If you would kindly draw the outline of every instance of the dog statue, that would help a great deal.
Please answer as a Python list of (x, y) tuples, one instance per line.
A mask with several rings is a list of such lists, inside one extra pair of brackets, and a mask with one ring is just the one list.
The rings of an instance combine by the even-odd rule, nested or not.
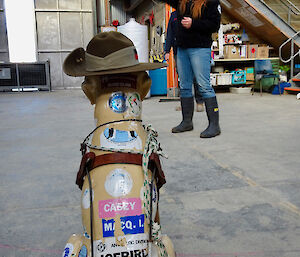
[(175, 254), (171, 240), (165, 235), (161, 234), (158, 209), (159, 189), (166, 181), (160, 163), (159, 154), (162, 154), (160, 146), (156, 138), (157, 134), (151, 126), (144, 126), (141, 119), (142, 101), (151, 87), (151, 80), (145, 71), (158, 68), (165, 67), (165, 64), (157, 63), (139, 63), (137, 52), (132, 42), (119, 32), (105, 32), (97, 35), (89, 42), (86, 51), (82, 48), (76, 49), (68, 55), (63, 66), (65, 73), (71, 76), (85, 76), (85, 80), (82, 85), (82, 89), (92, 104), (96, 104), (94, 114), (96, 127), (85, 139), (81, 145), (82, 159), (77, 176), (76, 183), (82, 191), (81, 204), (84, 233), (80, 235), (75, 234), (70, 237), (66, 245), (62, 257), (75, 257), (174, 257)]

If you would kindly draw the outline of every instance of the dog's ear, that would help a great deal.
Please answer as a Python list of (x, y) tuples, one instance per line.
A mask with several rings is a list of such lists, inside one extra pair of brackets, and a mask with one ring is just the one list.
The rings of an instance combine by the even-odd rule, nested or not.
[(87, 96), (93, 106), (96, 102), (96, 98), (97, 99), (100, 93), (99, 94), (100, 85), (100, 81), (99, 76), (88, 76), (90, 77), (85, 77), (85, 81), (83, 82), (81, 87), (85, 94)]
[(141, 72), (136, 73), (137, 77), (137, 89), (140, 94), (142, 101), (145, 98), (150, 89), (152, 81), (151, 80), (151, 79), (147, 73), (148, 72), (143, 71)]

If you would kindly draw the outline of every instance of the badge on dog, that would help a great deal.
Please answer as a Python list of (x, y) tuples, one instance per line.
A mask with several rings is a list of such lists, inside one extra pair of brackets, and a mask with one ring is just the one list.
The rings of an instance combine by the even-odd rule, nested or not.
[(121, 169), (116, 169), (111, 171), (109, 175), (107, 177), (105, 183), (105, 188), (108, 193), (112, 196), (115, 197), (119, 197), (127, 195), (131, 190), (133, 186), (133, 182), (131, 177), (129, 173), (125, 170)]
[(117, 113), (123, 113), (127, 110), (126, 101), (126, 95), (122, 92), (116, 92), (112, 94), (112, 95), (109, 99), (109, 106), (111, 110)]

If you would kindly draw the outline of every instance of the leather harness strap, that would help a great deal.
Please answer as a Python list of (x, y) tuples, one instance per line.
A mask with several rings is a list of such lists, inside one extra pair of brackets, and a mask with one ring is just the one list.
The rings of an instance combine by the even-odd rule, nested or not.
[[(94, 152), (90, 152), (83, 155), (82, 158), (79, 170), (77, 174), (76, 183), (81, 190), (83, 185), (84, 179), (85, 174), (86, 176), (85, 170), (86, 168), (90, 171), (100, 166), (111, 164), (125, 164), (142, 165), (142, 154), (128, 153), (119, 153), (119, 152), (100, 155), (96, 156)], [(157, 184), (158, 189), (164, 184), (166, 183), (165, 176), (163, 171), (161, 167), (160, 160), (158, 155), (154, 153), (150, 155), (148, 168), (152, 171), (156, 168), (155, 177)]]

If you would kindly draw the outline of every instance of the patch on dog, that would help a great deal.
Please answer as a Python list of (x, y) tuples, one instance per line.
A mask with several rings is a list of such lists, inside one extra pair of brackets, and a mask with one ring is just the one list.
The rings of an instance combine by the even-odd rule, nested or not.
[(135, 117), (140, 116), (141, 112), (141, 99), (139, 94), (135, 92), (136, 93), (128, 93), (128, 95), (127, 100), (130, 113), (135, 116)]
[[(125, 235), (132, 234), (139, 234), (144, 233), (144, 224), (145, 218), (143, 213), (142, 215), (121, 217), (121, 228), (123, 232)], [(106, 220), (107, 219), (102, 219), (103, 237), (114, 237), (115, 226), (115, 222), (114, 219)]]
[[(148, 247), (149, 239), (148, 241), (149, 236), (147, 235), (150, 233), (143, 233), (139, 234), (130, 234), (123, 236), (126, 240), (127, 244), (126, 246), (123, 246), (117, 243), (115, 237), (106, 237), (105, 240), (105, 248), (101, 247), (100, 250), (104, 250), (100, 252), (97, 246), (99, 245), (103, 245), (102, 240), (94, 241), (95, 249), (95, 253), (97, 249), (99, 253), (101, 253), (100, 257), (110, 257), (114, 256), (119, 257), (123, 256), (126, 257), (134, 257), (140, 256), (140, 257), (144, 256), (144, 257), (148, 256), (148, 252), (146, 248)], [(157, 256), (155, 248), (156, 247), (152, 248), (152, 255), (150, 256)], [(110, 229), (110, 226), (109, 228), (106, 229)]]
[(84, 245), (83, 245), (79, 253), (78, 257), (87, 257), (87, 247)]
[(101, 147), (111, 148), (117, 150), (127, 149), (131, 149), (142, 150), (142, 142), (140, 138), (137, 133), (138, 132), (132, 131), (127, 131), (119, 130), (112, 128), (106, 128), (100, 136), (100, 143)]
[(129, 173), (125, 170), (121, 169), (114, 169), (116, 170), (112, 170), (106, 178), (105, 184), (105, 188), (108, 194), (109, 194), (114, 197), (120, 197), (129, 194), (133, 186), (133, 182), (131, 177)]
[(116, 216), (118, 214), (121, 216), (130, 216), (141, 215), (142, 213), (141, 201), (140, 198), (122, 198), (120, 199), (112, 199), (99, 201), (99, 218), (112, 218)]

